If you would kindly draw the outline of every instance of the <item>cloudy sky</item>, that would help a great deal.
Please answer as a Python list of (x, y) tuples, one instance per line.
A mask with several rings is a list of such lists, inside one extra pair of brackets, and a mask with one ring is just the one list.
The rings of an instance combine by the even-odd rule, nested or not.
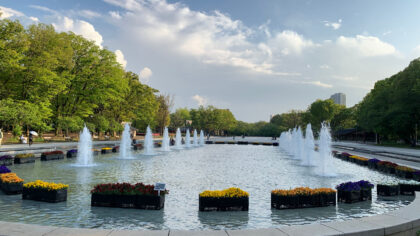
[(320, 1), (272, 0), (259, 1), (249, 0), (214, 0), (208, 1), (186, 0), (90, 0), (86, 1), (36, 0), (0, 0), (1, 18), (19, 19), (25, 25), (41, 22), (51, 24), (59, 31), (72, 31), (94, 41), (99, 45), (115, 52), (118, 60), (126, 69), (139, 74), (143, 82), (165, 93), (175, 95), (175, 108), (182, 107), (194, 108), (200, 105), (214, 105), (220, 108), (229, 108), (239, 120), (249, 121), (268, 120), (271, 114), (286, 112), (292, 109), (304, 109), (316, 99), (325, 99), (337, 92), (344, 92), (347, 96), (347, 105), (351, 106), (361, 101), (377, 80), (384, 79), (405, 68), (411, 60), (420, 56), (420, 29), (417, 24), (420, 1), (364, 0), (341, 1), (331, 0)]

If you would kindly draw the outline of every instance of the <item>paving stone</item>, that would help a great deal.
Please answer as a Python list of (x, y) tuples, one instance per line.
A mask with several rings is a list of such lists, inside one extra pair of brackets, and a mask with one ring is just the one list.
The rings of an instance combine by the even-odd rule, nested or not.
[(325, 223), (321, 224), (334, 229), (338, 231), (342, 232), (346, 235), (372, 236), (380, 236), (384, 235), (385, 231), (383, 227), (365, 222), (358, 219), (353, 219), (355, 220), (341, 221), (337, 221)]
[(169, 230), (114, 230), (107, 236), (168, 236), (169, 234)]
[(290, 236), (305, 236), (330, 235), (336, 235), (341, 234), (343, 233), (339, 231), (321, 224), (310, 224), (306, 225), (301, 225), (287, 226), (281, 227), (278, 229)]
[(217, 230), (211, 231), (213, 230), (197, 231), (179, 230), (170, 230), (169, 235), (170, 236), (228, 236), (228, 234), (223, 230)]
[(77, 228), (73, 228), (61, 227), (44, 235), (49, 236), (65, 236), (69, 235), (86, 236), (105, 236), (109, 235), (112, 231), (113, 230), (97, 229)]
[(228, 235), (231, 236), (257, 236), (255, 235), (262, 236), (287, 236), (287, 234), (279, 230), (274, 228), (269, 228), (271, 229), (260, 229), (242, 230), (227, 230)]
[(412, 228), (412, 224), (410, 220), (404, 219), (400, 217), (389, 215), (381, 214), (383, 215), (376, 215), (374, 216), (361, 218), (360, 220), (368, 223), (384, 227), (385, 229), (385, 235), (388, 235), (398, 233), (404, 231), (410, 230)]
[(40, 236), (55, 230), (59, 228), (58, 227), (50, 226), (45, 226), (26, 224), (17, 223), (9, 222), (0, 222), (0, 235), (17, 236)]

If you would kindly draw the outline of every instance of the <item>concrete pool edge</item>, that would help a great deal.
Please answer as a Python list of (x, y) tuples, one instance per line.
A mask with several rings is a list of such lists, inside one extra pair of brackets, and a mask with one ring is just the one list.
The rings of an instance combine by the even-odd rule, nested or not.
[(303, 225), (284, 226), (277, 228), (241, 230), (208, 230), (204, 231), (184, 230), (123, 230), (101, 229), (74, 228), (36, 225), (10, 222), (0, 221), (0, 235), (20, 236), (29, 235), (88, 235), (119, 236), (140, 235), (163, 236), (190, 235), (221, 236), (250, 235), (268, 236), (269, 235), (367, 235), (416, 235), (416, 231), (420, 231), (420, 192), (416, 192), (416, 196), (412, 203), (397, 210), (382, 214), (344, 221), (336, 221), (324, 223), (319, 223)]

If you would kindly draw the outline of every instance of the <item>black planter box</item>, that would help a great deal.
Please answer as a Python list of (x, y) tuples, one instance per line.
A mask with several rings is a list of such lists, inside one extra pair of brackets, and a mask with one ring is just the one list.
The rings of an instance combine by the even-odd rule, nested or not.
[(2, 160), (0, 160), (0, 165), (4, 165), (6, 166), (13, 165), (14, 159), (15, 158), (6, 158)]
[(162, 147), (162, 143), (158, 142), (156, 142), (155, 144), (154, 142), (154, 147)]
[(413, 172), (399, 170), (397, 169), (396, 168), (395, 173), (398, 177), (409, 179), (413, 179)]
[(248, 141), (238, 141), (237, 144), (240, 145), (248, 145), (249, 144)]
[(102, 152), (98, 150), (94, 150), (93, 153), (94, 156), (100, 155), (98, 154)]
[(233, 141), (228, 141), (227, 144), (234, 145), (232, 144), (237, 144)]
[(378, 169), (377, 163), (375, 162), (371, 162), (373, 161), (369, 162), (368, 160), (368, 168), (370, 169), (374, 169), (374, 170)]
[(384, 185), (378, 184), (377, 187), (377, 195), (382, 196), (395, 196), (399, 195), (399, 185)]
[(420, 175), (418, 174), (413, 174), (413, 179), (420, 182)]
[(54, 160), (64, 159), (64, 154), (52, 154), (46, 155), (42, 154), (41, 157), (41, 161), (45, 161)]
[(399, 186), (400, 190), (400, 194), (403, 195), (414, 195), (415, 193), (415, 191), (420, 191), (420, 185), (406, 184), (404, 184), (400, 183)]
[(225, 144), (225, 141), (215, 141), (214, 144)]
[(267, 146), (273, 146), (273, 143), (262, 143), (262, 145)]
[(214, 142), (212, 141), (205, 141), (205, 144), (214, 144)]
[(127, 208), (148, 209), (159, 210), (164, 208), (165, 195), (158, 196), (142, 195), (110, 195), (93, 193), (91, 196), (91, 206), (102, 207), (112, 207)]
[(23, 182), (19, 183), (6, 183), (2, 182), (1, 184), (1, 188), (5, 194), (11, 195), (12, 194), (18, 194), (22, 193), (23, 186)]
[(15, 164), (33, 163), (35, 162), (35, 157), (29, 157), (27, 158), (15, 158), (14, 161)]
[(119, 152), (119, 147), (113, 147), (112, 150), (113, 153), (115, 153)]
[(77, 152), (67, 152), (66, 155), (67, 158), (73, 158), (77, 157)]
[(225, 198), (205, 197), (199, 197), (199, 211), (248, 211), (249, 205), (249, 198), (247, 197), (233, 198)]
[(334, 193), (332, 194), (311, 195), (309, 196), (280, 196), (275, 194), (271, 194), (271, 207), (278, 209), (289, 209), (302, 208), (319, 207), (323, 207), (327, 206), (336, 205), (336, 194)]
[(25, 188), (24, 186), (22, 193), (22, 199), (27, 200), (31, 200), (47, 202), (54, 203), (65, 201), (67, 200), (67, 189), (55, 190), (48, 191), (47, 189), (43, 189)]
[(250, 144), (255, 145), (261, 145), (261, 143), (257, 142), (253, 142)]
[(360, 201), (363, 201), (372, 200), (372, 189), (370, 188), (362, 188), (360, 192)]
[(101, 154), (108, 154), (112, 152), (112, 149), (101, 149)]
[(279, 143), (278, 142), (274, 142), (273, 145), (274, 146), (279, 146)]
[(361, 191), (342, 191), (338, 190), (337, 192), (338, 196), (338, 200), (339, 202), (348, 203), (353, 203), (361, 201)]
[(365, 161), (356, 159), (356, 164), (363, 166), (367, 166), (368, 165), (368, 161)]

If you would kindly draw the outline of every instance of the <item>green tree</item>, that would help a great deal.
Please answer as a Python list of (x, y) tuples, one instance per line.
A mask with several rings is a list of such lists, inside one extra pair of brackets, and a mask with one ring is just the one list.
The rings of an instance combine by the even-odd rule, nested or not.
[(176, 129), (174, 128), (182, 127), (186, 126), (186, 121), (191, 119), (190, 111), (186, 108), (179, 108), (173, 113), (171, 113), (170, 118), (170, 123), (171, 121), (170, 127)]
[(333, 118), (340, 110), (345, 108), (345, 107), (341, 105), (335, 104), (333, 100), (329, 99), (324, 100), (320, 100), (318, 99), (309, 106), (308, 110), (308, 114), (307, 118), (309, 122), (312, 126), (314, 130), (319, 130), (322, 122), (330, 122)]

